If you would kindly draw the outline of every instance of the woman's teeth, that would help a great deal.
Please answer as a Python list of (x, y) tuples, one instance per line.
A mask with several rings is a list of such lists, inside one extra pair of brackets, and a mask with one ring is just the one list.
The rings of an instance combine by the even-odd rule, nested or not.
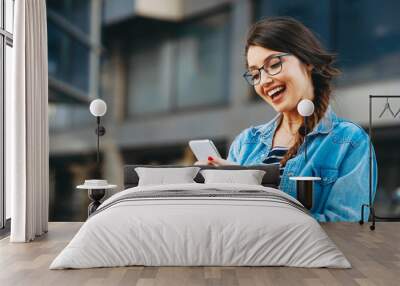
[(268, 97), (269, 96), (272, 98), (277, 95), (283, 90), (286, 88), (283, 86), (279, 86), (275, 88), (274, 89), (269, 91), (268, 93)]

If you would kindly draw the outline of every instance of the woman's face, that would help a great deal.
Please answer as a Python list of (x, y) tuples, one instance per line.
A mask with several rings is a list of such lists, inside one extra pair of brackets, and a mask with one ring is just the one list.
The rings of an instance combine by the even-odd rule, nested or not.
[[(311, 74), (312, 66), (303, 64), (298, 58), (293, 55), (287, 55), (280, 58), (282, 62), (282, 69), (277, 75), (268, 75), (263, 69), (261, 72), (261, 78), (259, 83), (254, 86), (256, 93), (269, 104), (278, 112), (289, 112), (297, 109), (297, 105), (300, 100), (305, 98), (313, 100), (314, 96)], [(247, 55), (248, 70), (250, 71), (261, 68), (265, 63), (267, 66), (273, 62), (268, 60), (275, 55), (284, 54), (279, 51), (270, 50), (266, 48), (258, 46), (250, 46)]]

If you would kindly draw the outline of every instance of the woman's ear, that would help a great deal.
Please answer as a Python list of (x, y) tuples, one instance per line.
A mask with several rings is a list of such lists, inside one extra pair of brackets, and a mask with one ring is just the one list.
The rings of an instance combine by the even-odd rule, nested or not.
[(309, 77), (310, 75), (310, 78), (314, 69), (314, 66), (311, 64), (305, 64), (306, 71)]

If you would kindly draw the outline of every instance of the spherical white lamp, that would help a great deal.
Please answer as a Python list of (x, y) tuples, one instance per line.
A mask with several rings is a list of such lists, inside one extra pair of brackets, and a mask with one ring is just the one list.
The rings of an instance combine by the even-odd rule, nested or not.
[(314, 112), (314, 105), (312, 101), (308, 99), (303, 99), (298, 103), (297, 108), (297, 109), (300, 115), (304, 117), (311, 116)]
[(103, 100), (99, 99), (94, 99), (90, 104), (90, 108), (89, 106), (90, 111), (93, 116), (99, 117), (103, 116), (106, 112), (107, 110), (107, 106), (105, 102)]
[(97, 162), (99, 165), (100, 157), (100, 150), (99, 152), (100, 145), (100, 141), (99, 137), (104, 135), (105, 133), (105, 129), (104, 127), (100, 125), (100, 118), (105, 115), (105, 114), (107, 110), (107, 105), (104, 100), (98, 99), (94, 99), (90, 104), (89, 109), (92, 115), (96, 117), (97, 123), (97, 127), (95, 131), (95, 132), (97, 136)]

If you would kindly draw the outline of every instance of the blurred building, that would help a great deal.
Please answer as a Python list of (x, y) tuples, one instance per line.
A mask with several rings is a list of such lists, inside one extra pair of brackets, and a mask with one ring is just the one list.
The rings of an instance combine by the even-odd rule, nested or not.
[[(122, 186), (122, 164), (164, 164), (168, 163), (191, 164), (194, 160), (187, 148), (188, 139), (209, 138), (215, 142), (222, 155), (226, 156), (231, 141), (244, 128), (269, 121), (276, 114), (270, 107), (258, 98), (242, 78), (245, 66), (244, 47), (246, 33), (251, 23), (266, 16), (283, 15), (295, 17), (316, 32), (327, 49), (338, 53), (338, 65), (344, 72), (338, 81), (332, 104), (339, 115), (368, 127), (368, 94), (400, 94), (400, 19), (397, 15), (400, 5), (398, 1), (346, 0), (298, 0), (294, 1), (250, 0), (209, 0), (205, 1), (185, 0), (47, 0), (48, 13), (50, 98), (50, 130), (52, 201), (50, 217), (54, 220), (85, 220), (87, 203), (86, 194), (75, 190), (75, 186), (85, 179), (100, 176)], [(400, 215), (399, 203), (396, 199), (400, 184), (399, 171), (400, 116), (396, 119), (385, 117), (374, 119), (374, 143), (379, 163), (379, 189), (377, 199), (378, 215)], [(108, 111), (104, 119), (107, 132), (102, 139), (102, 162), (101, 174), (96, 174), (95, 153), (95, 121), (88, 111), (89, 101), (97, 97), (103, 98), (108, 103)], [(385, 102), (376, 101), (373, 114), (379, 114)], [(395, 110), (400, 109), (400, 100), (393, 100), (392, 105)]]
[[(88, 204), (88, 198), (85, 192), (76, 191), (75, 187), (86, 179), (95, 177), (95, 135), (93, 130), (95, 126), (93, 119), (88, 111), (89, 101), (100, 96), (99, 70), (102, 50), (101, 39), (101, 20), (102, 2), (98, 0), (86, 0), (82, 1), (72, 0), (47, 0), (48, 37), (49, 89), (49, 107), (50, 153), (50, 220), (83, 220), (86, 216), (86, 208)], [(82, 138), (74, 132), (90, 132), (90, 136)], [(63, 152), (57, 152), (58, 147), (62, 146)]]

